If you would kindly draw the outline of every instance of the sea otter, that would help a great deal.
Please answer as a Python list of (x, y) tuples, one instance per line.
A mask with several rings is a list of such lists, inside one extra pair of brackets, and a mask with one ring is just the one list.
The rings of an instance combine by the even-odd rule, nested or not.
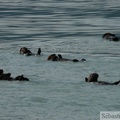
[(3, 69), (0, 69), (0, 80), (11, 80), (15, 79), (11, 77), (11, 73), (4, 73)]
[(47, 60), (56, 61), (67, 61), (80, 62), (80, 61), (85, 62), (87, 60), (85, 59), (78, 60), (76, 59), (71, 59), (63, 58), (61, 54), (55, 55), (57, 54), (50, 54), (52, 55), (48, 56)]
[(102, 81), (98, 81), (98, 79), (99, 75), (97, 73), (94, 73), (90, 74), (91, 75), (87, 78), (86, 76), (85, 81), (87, 82), (91, 82), (96, 84), (105, 85), (118, 85), (120, 82), (120, 80), (113, 83)]
[(22, 81), (28, 81), (30, 80), (22, 75), (18, 75), (20, 76), (16, 76), (15, 79), (15, 80)]
[(115, 36), (117, 35), (110, 33), (107, 33), (103, 34), (102, 38), (110, 41), (120, 41), (120, 38), (118, 37)]
[(0, 80), (14, 81), (28, 81), (30, 80), (22, 75), (20, 75), (16, 77), (15, 78), (11, 77), (11, 73), (4, 73), (3, 69), (0, 69)]
[(22, 47), (22, 49), (21, 47), (19, 51), (21, 55), (22, 54), (23, 54), (27, 56), (38, 55), (42, 54), (41, 53), (41, 48), (39, 48), (37, 54), (32, 53), (28, 48), (24, 47)]

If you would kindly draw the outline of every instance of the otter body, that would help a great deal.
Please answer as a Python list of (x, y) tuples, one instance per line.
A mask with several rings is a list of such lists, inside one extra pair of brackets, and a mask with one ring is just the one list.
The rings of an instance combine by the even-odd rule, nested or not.
[(57, 54), (50, 54), (52, 55), (48, 56), (47, 60), (56, 61), (69, 61), (78, 62), (83, 61), (83, 62), (87, 60), (85, 59), (78, 60), (76, 59), (71, 59), (63, 58), (61, 54), (55, 55)]
[(22, 47), (22, 49), (21, 47), (19, 51), (21, 55), (22, 54), (23, 54), (27, 56), (38, 55), (42, 54), (41, 53), (41, 48), (39, 48), (37, 54), (32, 53), (28, 48), (24, 47)]
[(30, 80), (22, 75), (16, 76), (15, 78), (11, 77), (11, 73), (4, 73), (3, 69), (0, 69), (0, 80), (13, 81), (28, 81)]
[(110, 33), (106, 33), (104, 34), (103, 34), (102, 38), (110, 41), (116, 41), (114, 42), (120, 41), (120, 38), (115, 35), (115, 34)]
[(98, 79), (99, 75), (97, 73), (94, 73), (90, 74), (91, 75), (87, 78), (86, 76), (85, 81), (87, 82), (91, 82), (96, 84), (105, 85), (118, 85), (120, 82), (120, 80), (113, 83), (102, 81), (98, 81)]

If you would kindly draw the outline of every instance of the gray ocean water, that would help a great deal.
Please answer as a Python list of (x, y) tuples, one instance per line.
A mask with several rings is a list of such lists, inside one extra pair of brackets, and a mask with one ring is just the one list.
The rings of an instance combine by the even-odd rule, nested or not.
[[(0, 0), (0, 69), (4, 69), (6, 73), (10, 72), (13, 77), (23, 74), (31, 80), (28, 82), (20, 82), (0, 81), (0, 120), (99, 120), (100, 111), (120, 111), (120, 86), (103, 86), (86, 83), (84, 79), (94, 72), (99, 73), (99, 80), (112, 82), (120, 80), (120, 42), (115, 42), (102, 40), (102, 35), (107, 32), (114, 33), (118, 35), (120, 34), (120, 0), (46, 0)], [(70, 62), (57, 62), (47, 61), (47, 57), (52, 53), (64, 55), (62, 57), (80, 59), (84, 58), (88, 61), (76, 63)], [(19, 49), (22, 47), (28, 47), (33, 53), (37, 53), (39, 46), (42, 50), (41, 56), (32, 56), (28, 57), (19, 54)]]

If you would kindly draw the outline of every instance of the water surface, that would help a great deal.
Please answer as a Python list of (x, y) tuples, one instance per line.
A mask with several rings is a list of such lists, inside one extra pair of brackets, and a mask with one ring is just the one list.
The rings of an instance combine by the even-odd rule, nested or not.
[[(99, 1), (91, 0), (52, 0), (15, 0), (17, 1), (9, 0), (0, 1), (0, 61), (0, 66), (6, 73), (10, 71), (13, 77), (23, 74), (30, 79), (30, 82), (17, 82), (1, 81), (0, 84), (0, 120), (99, 120), (100, 111), (120, 111), (119, 100), (119, 86), (101, 86), (87, 83), (83, 80), (92, 73), (95, 72), (99, 73), (99, 80), (102, 80), (112, 82), (116, 81), (120, 79), (120, 73), (119, 75), (120, 65), (119, 63), (120, 59), (119, 49), (120, 43), (107, 41), (102, 40), (102, 35), (107, 32), (110, 32), (119, 35), (119, 30), (120, 26), (119, 22), (120, 2), (117, 0), (97, 0)], [(52, 53), (61, 54), (66, 58), (77, 59), (85, 58), (88, 61), (83, 63), (81, 62), (77, 63), (69, 62), (57, 62), (47, 61), (47, 57)], [(35, 56), (27, 57), (19, 54), (19, 49), (24, 46), (29, 48), (33, 53), (37, 53), (39, 46), (42, 50), (41, 56)]]

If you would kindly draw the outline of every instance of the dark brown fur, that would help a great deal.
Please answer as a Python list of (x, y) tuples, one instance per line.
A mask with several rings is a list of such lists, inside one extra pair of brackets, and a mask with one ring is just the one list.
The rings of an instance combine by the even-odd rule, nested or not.
[(85, 80), (86, 82), (90, 82), (102, 85), (118, 85), (120, 82), (120, 80), (113, 83), (102, 81), (98, 81), (98, 79), (99, 75), (97, 73), (94, 73), (90, 74), (91, 75), (87, 78), (86, 76)]
[(120, 41), (120, 38), (116, 37), (116, 35), (111, 33), (107, 33), (103, 34), (102, 38), (110, 41), (116, 41), (114, 42), (119, 41)]
[(15, 78), (11, 77), (11, 73), (4, 73), (3, 69), (0, 69), (0, 80), (14, 81), (28, 81), (30, 80), (22, 75), (20, 75), (16, 77)]
[(87, 60), (85, 59), (78, 60), (76, 59), (71, 59), (63, 58), (61, 54), (55, 55), (57, 54), (50, 54), (52, 55), (48, 56), (47, 60), (56, 61), (69, 61), (78, 62), (83, 61), (83, 62)]
[(21, 47), (19, 51), (21, 55), (22, 54), (25, 54), (26, 56), (39, 55), (41, 54), (41, 48), (39, 48), (37, 54), (32, 53), (28, 48), (24, 47), (22, 47), (22, 49)]

